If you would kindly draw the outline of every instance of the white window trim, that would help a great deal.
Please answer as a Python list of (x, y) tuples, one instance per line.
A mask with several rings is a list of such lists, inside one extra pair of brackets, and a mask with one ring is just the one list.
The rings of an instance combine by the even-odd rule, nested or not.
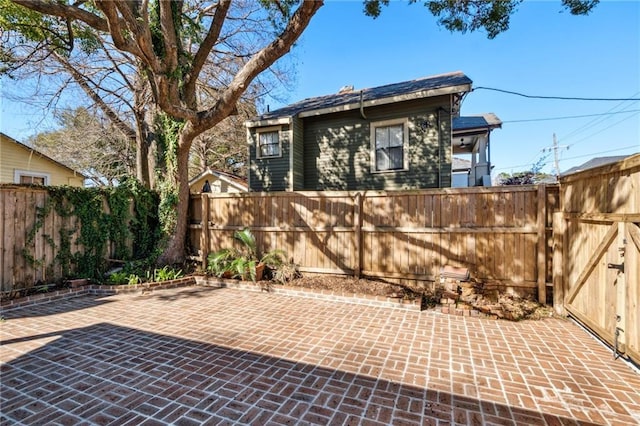
[[(281, 126), (273, 126), (257, 129), (256, 130), (256, 159), (264, 159), (281, 158), (283, 154), (282, 149), (282, 143)], [(270, 133), (273, 132), (278, 132), (278, 139), (279, 155), (267, 156), (262, 156), (260, 146), (260, 133)]]
[(35, 177), (40, 178), (44, 178), (44, 185), (50, 185), (51, 175), (48, 173), (37, 172), (24, 170), (15, 169), (14, 174), (14, 183), (20, 183), (20, 178), (23, 176)]
[[(370, 125), (370, 141), (371, 173), (387, 173), (404, 172), (409, 170), (409, 122), (408, 118), (402, 118), (400, 119), (396, 119), (373, 122)], [(403, 169), (381, 170), (376, 170), (376, 157), (375, 134), (376, 128), (381, 127), (385, 127), (395, 125), (403, 124)]]

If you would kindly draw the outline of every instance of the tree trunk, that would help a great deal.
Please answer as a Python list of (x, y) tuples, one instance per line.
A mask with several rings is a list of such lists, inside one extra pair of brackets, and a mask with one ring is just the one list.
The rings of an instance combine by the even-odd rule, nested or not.
[(146, 188), (154, 189), (155, 185), (154, 172), (156, 164), (156, 155), (155, 148), (157, 144), (157, 135), (154, 130), (155, 122), (154, 107), (148, 106), (143, 113), (136, 113), (136, 122), (137, 126), (136, 137), (136, 177)]
[(177, 168), (175, 177), (178, 188), (178, 202), (176, 208), (177, 217), (173, 234), (168, 237), (167, 245), (164, 251), (158, 260), (158, 265), (179, 264), (184, 262), (186, 253), (186, 242), (189, 220), (188, 213), (190, 197), (189, 188), (188, 169), (189, 153), (191, 145), (195, 136), (185, 128), (180, 133), (177, 157)]

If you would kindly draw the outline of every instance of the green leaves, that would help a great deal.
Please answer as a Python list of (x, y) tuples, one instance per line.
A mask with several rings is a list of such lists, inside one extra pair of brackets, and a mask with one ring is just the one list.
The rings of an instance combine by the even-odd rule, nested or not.
[[(65, 278), (73, 275), (77, 277), (100, 279), (106, 268), (106, 258), (109, 241), (115, 245), (117, 256), (124, 260), (131, 259), (135, 255), (145, 255), (152, 250), (148, 247), (140, 248), (141, 243), (136, 236), (141, 229), (147, 236), (146, 245), (154, 247), (158, 233), (154, 228), (157, 224), (155, 208), (144, 203), (156, 199), (148, 191), (137, 187), (138, 196), (130, 189), (135, 185), (128, 183), (115, 188), (81, 188), (65, 186), (47, 186), (48, 196), (45, 204), (37, 209), (34, 227), (29, 231), (23, 254), (26, 261), (33, 265), (49, 267), (33, 256), (32, 252), (38, 232), (43, 227), (48, 216), (54, 212), (63, 219), (59, 224), (56, 237), (43, 235), (44, 241), (53, 248), (56, 253), (55, 261), (60, 267)], [(132, 202), (135, 206), (132, 213), (130, 206)], [(105, 202), (110, 207), (107, 211), (104, 207)]]
[[(433, 0), (423, 3), (438, 20), (438, 24), (453, 32), (465, 33), (485, 29), (488, 38), (493, 39), (499, 34), (508, 30), (511, 16), (523, 0)], [(600, 0), (562, 0), (562, 5), (575, 15), (587, 14), (598, 4)], [(382, 6), (389, 6), (389, 0), (364, 0), (364, 13), (376, 19), (382, 12)], [(417, 0), (408, 0), (409, 4), (417, 3)]]
[(569, 9), (570, 13), (574, 15), (587, 15), (599, 2), (599, 0), (562, 0), (563, 6)]

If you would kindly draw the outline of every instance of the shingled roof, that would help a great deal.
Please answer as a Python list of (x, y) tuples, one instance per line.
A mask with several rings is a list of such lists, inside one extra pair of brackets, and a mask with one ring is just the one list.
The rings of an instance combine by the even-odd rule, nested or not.
[(452, 126), (454, 131), (460, 131), (482, 129), (492, 129), (501, 127), (502, 122), (494, 113), (486, 113), (481, 115), (453, 117)]
[(273, 111), (264, 114), (254, 120), (253, 124), (263, 120), (269, 120), (296, 116), (302, 114), (308, 116), (359, 108), (362, 102), (365, 107), (369, 106), (395, 102), (402, 96), (411, 99), (418, 99), (447, 93), (466, 92), (471, 90), (472, 80), (460, 71), (371, 88), (356, 90), (349, 89), (339, 93), (306, 99)]

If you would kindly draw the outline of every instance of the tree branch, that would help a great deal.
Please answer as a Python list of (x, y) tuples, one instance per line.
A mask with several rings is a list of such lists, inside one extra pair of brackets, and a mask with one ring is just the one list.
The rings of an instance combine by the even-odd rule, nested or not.
[(125, 38), (124, 33), (123, 22), (120, 20), (115, 2), (111, 1), (96, 0), (96, 5), (105, 15), (108, 25), (107, 31), (110, 33), (116, 48), (129, 52), (141, 58), (144, 58), (143, 52), (139, 48), (130, 38)]
[(60, 3), (41, 0), (10, 0), (14, 3), (22, 6), (26, 8), (43, 14), (57, 16), (63, 18), (70, 18), (79, 20), (100, 31), (109, 32), (109, 27), (106, 20), (86, 10), (80, 8), (75, 5), (67, 5)]
[[(155, 72), (160, 72), (160, 63), (154, 51), (150, 28), (148, 19), (142, 20), (148, 17), (145, 10), (142, 18), (133, 8), (133, 4), (127, 1), (99, 0), (100, 3), (114, 3), (117, 9), (120, 13), (128, 29), (132, 35), (132, 41), (136, 46), (140, 54), (138, 56)], [(132, 51), (131, 53), (136, 53)]]
[[(177, 68), (178, 64), (179, 46), (177, 38), (176, 29), (172, 8), (172, 2), (175, 0), (159, 0), (160, 16), (160, 22), (162, 30), (165, 56), (162, 61), (165, 73), (172, 73)], [(180, 8), (181, 8), (181, 1), (174, 6)]]
[(231, 0), (222, 0), (217, 7), (209, 29), (207, 34), (203, 41), (200, 45), (196, 54), (191, 68), (186, 76), (186, 81), (184, 89), (185, 99), (188, 101), (195, 98), (196, 85), (200, 72), (219, 37), (231, 3)]
[(324, 0), (304, 0), (303, 4), (298, 8), (282, 33), (271, 43), (265, 47), (246, 63), (236, 75), (226, 90), (212, 107), (198, 114), (200, 119), (189, 129), (196, 135), (211, 127), (232, 112), (237, 102), (253, 79), (276, 62), (281, 57), (288, 52), (296, 41), (307, 27), (311, 19), (324, 3)]
[(121, 120), (117, 113), (110, 108), (104, 101), (89, 85), (87, 81), (88, 78), (82, 74), (74, 67), (62, 56), (54, 52), (53, 54), (61, 65), (67, 70), (74, 80), (97, 106), (101, 109), (114, 125), (130, 139), (135, 140), (136, 136), (135, 132), (128, 124)]

